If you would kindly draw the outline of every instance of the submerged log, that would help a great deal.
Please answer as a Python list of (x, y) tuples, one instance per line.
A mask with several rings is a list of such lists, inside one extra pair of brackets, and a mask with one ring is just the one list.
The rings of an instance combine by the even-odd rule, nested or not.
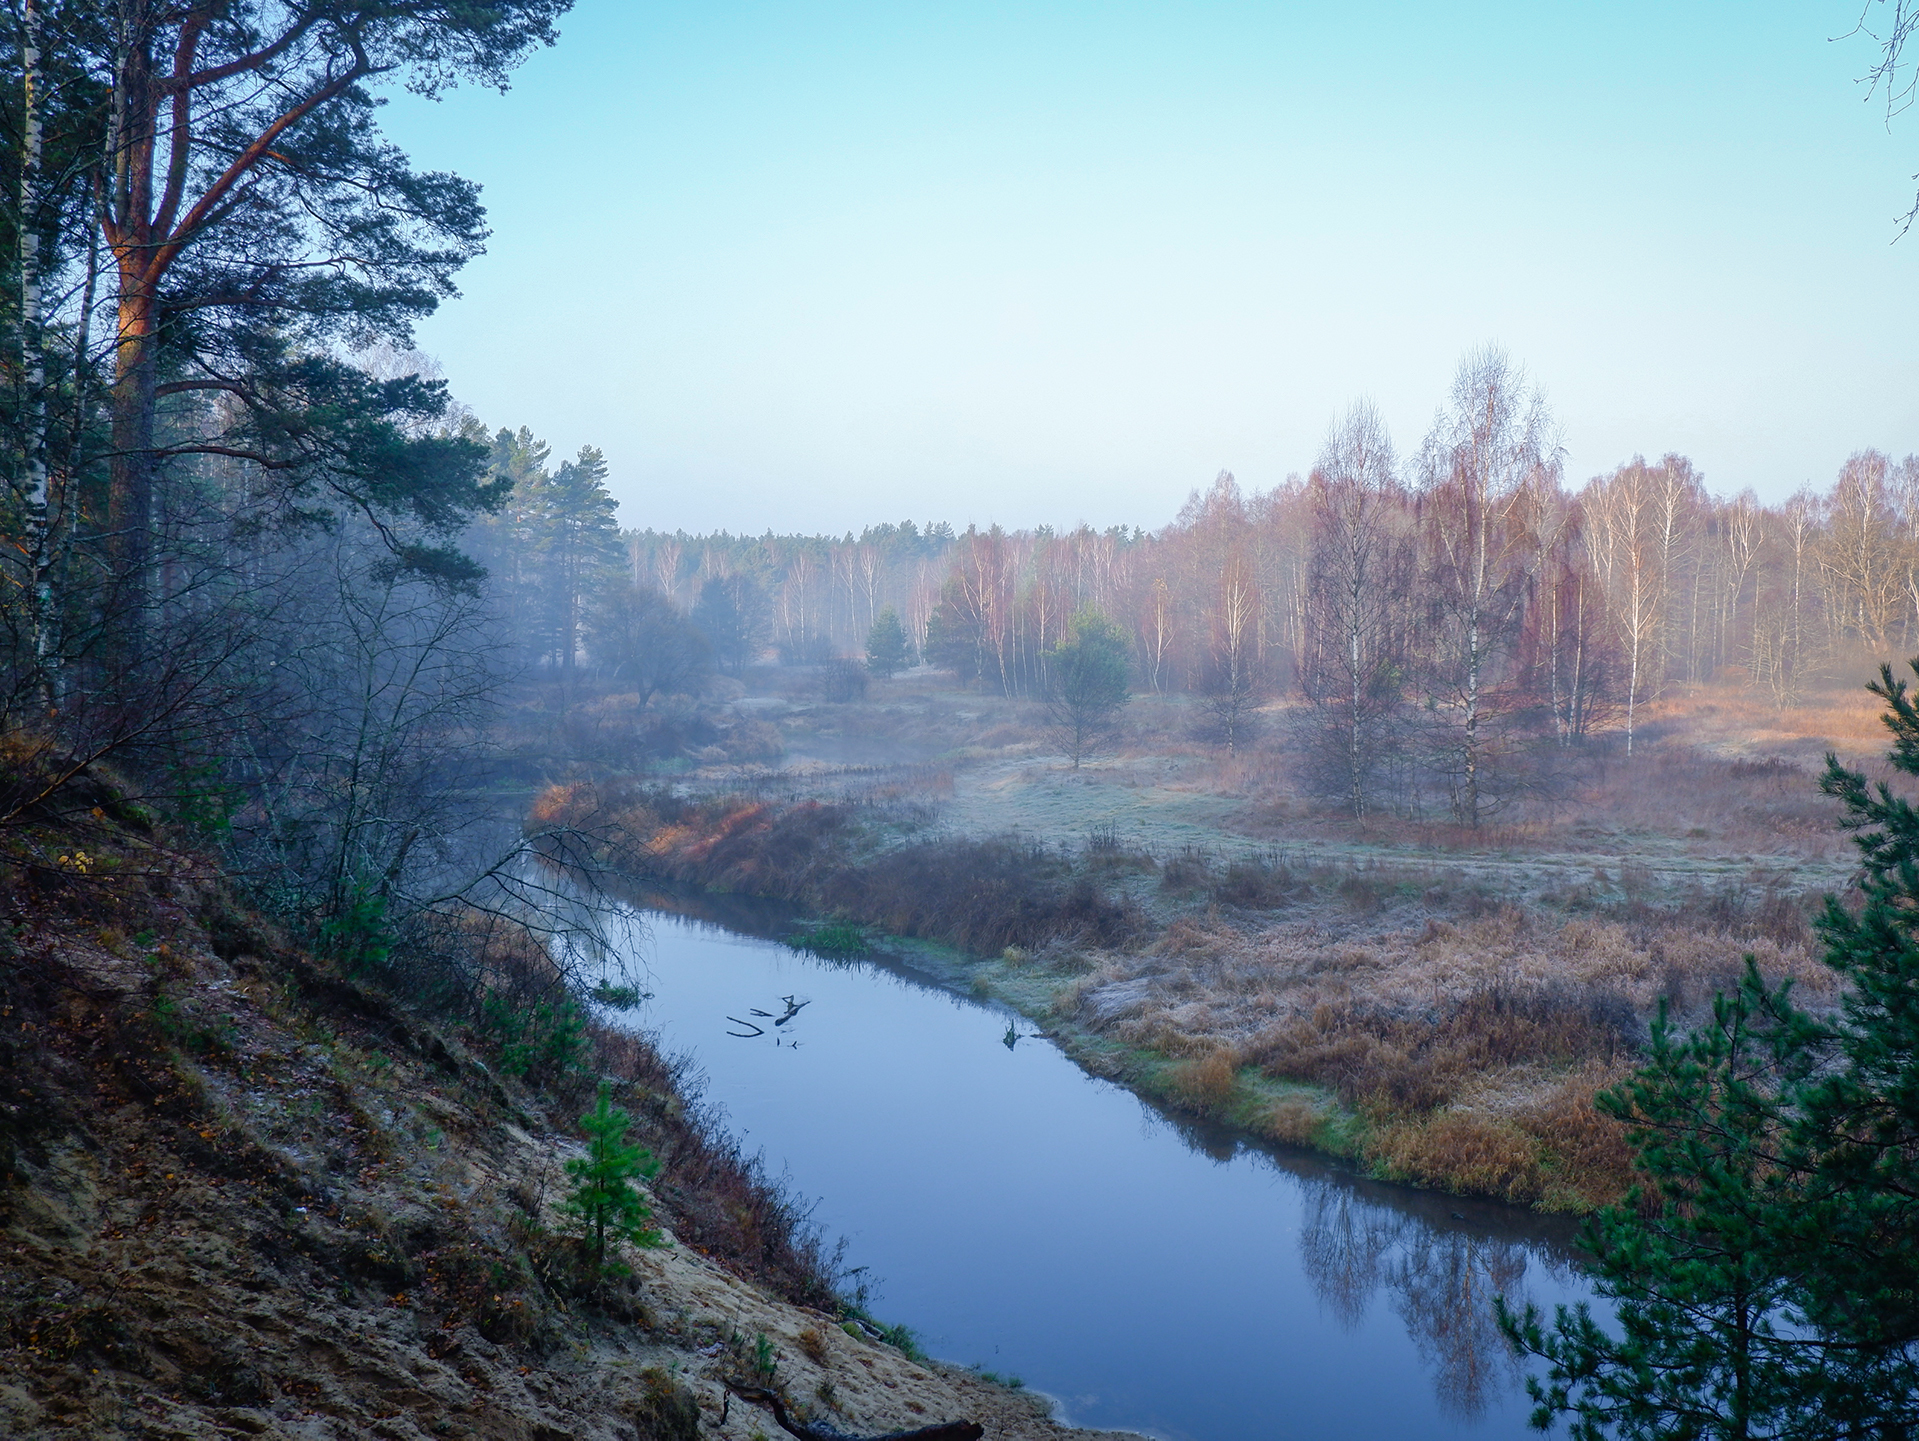
[(787, 1411), (782, 1399), (776, 1392), (763, 1388), (742, 1386), (729, 1383), (729, 1389), (746, 1400), (768, 1406), (782, 1429), (803, 1441), (980, 1441), (984, 1434), (982, 1425), (969, 1421), (952, 1421), (910, 1431), (894, 1432), (872, 1437), (858, 1437), (821, 1423), (796, 1421)]

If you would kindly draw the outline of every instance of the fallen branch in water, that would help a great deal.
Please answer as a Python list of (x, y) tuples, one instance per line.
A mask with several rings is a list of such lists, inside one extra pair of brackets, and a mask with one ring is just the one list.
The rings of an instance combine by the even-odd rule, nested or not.
[(883, 1436), (860, 1438), (819, 1423), (799, 1422), (790, 1417), (779, 1394), (763, 1388), (742, 1386), (729, 1382), (728, 1388), (743, 1399), (770, 1407), (776, 1421), (782, 1429), (804, 1441), (980, 1441), (984, 1434), (982, 1425), (969, 1421), (953, 1421), (910, 1431), (887, 1433)]

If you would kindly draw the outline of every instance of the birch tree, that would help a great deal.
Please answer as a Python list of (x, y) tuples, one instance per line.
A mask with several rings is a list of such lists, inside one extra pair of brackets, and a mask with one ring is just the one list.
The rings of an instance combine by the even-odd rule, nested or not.
[(1534, 488), (1557, 483), (1560, 453), (1545, 401), (1503, 351), (1488, 346), (1466, 356), (1456, 374), (1449, 403), (1436, 420), (1420, 455), (1429, 622), (1427, 689), (1429, 710), (1439, 728), (1435, 758), (1447, 775), (1456, 819), (1475, 828), (1498, 802), (1499, 740), (1506, 709), (1495, 689), (1522, 611), (1537, 550), (1530, 524)]
[(1373, 405), (1363, 401), (1353, 406), (1329, 435), (1308, 485), (1312, 511), (1310, 602), (1313, 629), (1320, 642), (1301, 671), (1306, 697), (1313, 706), (1324, 760), (1340, 774), (1345, 804), (1356, 819), (1365, 813), (1369, 781), (1398, 702), (1402, 663), (1395, 620), (1405, 586), (1403, 543), (1396, 530), (1403, 508), (1391, 440)]
[(1588, 508), (1604, 535), (1610, 573), (1609, 600), (1625, 657), (1625, 747), (1628, 758), (1633, 754), (1638, 704), (1647, 690), (1647, 670), (1660, 663), (1667, 594), (1668, 523), (1671, 514), (1665, 477), (1638, 456), (1589, 489)]

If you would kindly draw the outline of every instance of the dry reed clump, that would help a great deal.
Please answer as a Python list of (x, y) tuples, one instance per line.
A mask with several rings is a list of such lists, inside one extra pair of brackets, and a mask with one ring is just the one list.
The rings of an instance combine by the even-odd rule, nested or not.
[(1229, 1047), (1214, 1047), (1201, 1056), (1179, 1062), (1172, 1070), (1170, 1084), (1172, 1095), (1181, 1106), (1209, 1115), (1219, 1114), (1231, 1101), (1237, 1081), (1239, 1063), (1237, 1055)]
[(801, 1351), (816, 1365), (825, 1366), (829, 1359), (829, 1349), (826, 1337), (818, 1325), (809, 1325), (799, 1330), (794, 1338)]
[(1218, 962), (1244, 948), (1247, 938), (1243, 932), (1214, 916), (1187, 915), (1178, 917), (1166, 927), (1155, 948), (1162, 955), (1189, 961), (1195, 959)]
[(1259, 1123), (1261, 1130), (1272, 1139), (1293, 1145), (1312, 1145), (1328, 1119), (1327, 1110), (1304, 1097), (1293, 1096), (1283, 1098), (1272, 1105)]
[(1187, 1008), (1154, 1007), (1120, 1021), (1112, 1028), (1117, 1037), (1131, 1045), (1174, 1058), (1189, 1058), (1210, 1056), (1220, 1049), (1220, 1043), (1212, 1038), (1207, 1018), (1194, 1016)]
[(1180, 853), (1167, 858), (1161, 866), (1160, 888), (1169, 893), (1183, 893), (1204, 889), (1212, 885), (1213, 873), (1210, 861), (1204, 854), (1188, 848)]
[(862, 798), (877, 803), (923, 803), (932, 797), (950, 797), (956, 791), (951, 767), (913, 766), (905, 769), (904, 773), (894, 775), (870, 785), (864, 790)]
[(719, 743), (728, 761), (736, 764), (775, 761), (785, 754), (785, 741), (777, 727), (766, 721), (748, 720), (738, 723), (723, 731)]
[(1546, 1178), (1537, 1141), (1518, 1126), (1506, 1119), (1465, 1112), (1447, 1111), (1415, 1119), (1391, 1121), (1375, 1130), (1367, 1153), (1390, 1177), (1465, 1193), (1491, 1196), (1522, 1204), (1534, 1203), (1544, 1195)]
[(1232, 906), (1248, 910), (1273, 910), (1295, 903), (1310, 894), (1310, 886), (1283, 864), (1261, 860), (1232, 861), (1212, 888), (1212, 897), (1216, 904)]
[(1516, 1111), (1514, 1120), (1541, 1143), (1546, 1176), (1540, 1201), (1547, 1209), (1581, 1211), (1617, 1201), (1633, 1182), (1633, 1155), (1626, 1141), (1625, 1126), (1596, 1108), (1596, 1093), (1623, 1080), (1630, 1070), (1624, 1063), (1608, 1065), (1590, 1062), (1560, 1079), (1549, 1093)]
[(1054, 995), (1051, 1005), (1052, 1013), (1064, 1019), (1078, 1019), (1089, 994), (1103, 984), (1101, 973), (1096, 971), (1072, 979)]

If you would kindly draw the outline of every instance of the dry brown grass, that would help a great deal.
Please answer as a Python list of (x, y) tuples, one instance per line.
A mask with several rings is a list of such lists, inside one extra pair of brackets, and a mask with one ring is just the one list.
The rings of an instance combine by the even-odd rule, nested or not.
[(796, 1343), (801, 1351), (817, 1365), (825, 1366), (829, 1358), (829, 1349), (826, 1337), (817, 1325), (810, 1325), (800, 1330), (795, 1337)]
[(1517, 1123), (1539, 1140), (1546, 1153), (1547, 1176), (1539, 1200), (1556, 1210), (1584, 1210), (1619, 1199), (1633, 1179), (1633, 1159), (1622, 1124), (1599, 1111), (1594, 1103), (1597, 1092), (1624, 1079), (1629, 1068), (1623, 1063), (1608, 1066), (1590, 1063), (1561, 1079), (1553, 1089), (1518, 1112)]
[(1415, 1118), (1389, 1120), (1375, 1129), (1369, 1156), (1389, 1177), (1528, 1205), (1540, 1199), (1545, 1191), (1538, 1140), (1509, 1120), (1477, 1113), (1448, 1111)]
[(1180, 1062), (1174, 1069), (1171, 1079), (1172, 1092), (1179, 1103), (1189, 1109), (1210, 1115), (1219, 1113), (1233, 1097), (1240, 1062), (1236, 1052), (1228, 1047), (1215, 1047), (1202, 1056)]
[[(1564, 1209), (1585, 1209), (1618, 1196), (1629, 1182), (1629, 1159), (1619, 1127), (1595, 1109), (1592, 1096), (1635, 1064), (1650, 1018), (1664, 1001), (1683, 1025), (1706, 1014), (1714, 992), (1734, 984), (1749, 953), (1770, 979), (1794, 978), (1804, 1003), (1832, 1004), (1837, 985), (1799, 919), (1769, 935), (1754, 916), (1723, 924), (1708, 913), (1644, 924), (1505, 907), (1486, 915), (1361, 923), (1325, 901), (1263, 921), (1199, 911), (1168, 924), (1152, 954), (1109, 955), (1060, 994), (1058, 1009), (1084, 1026), (1182, 1061), (1174, 1074), (1174, 1093), (1196, 1109), (1218, 1108), (1227, 1065), (1256, 1065), (1271, 1077), (1323, 1086), (1371, 1122), (1369, 1160), (1399, 1178)], [(1305, 1101), (1288, 1101), (1261, 1126), (1277, 1139), (1310, 1141), (1326, 1117)]]
[(556, 850), (623, 875), (783, 900), (903, 935), (936, 940), (982, 954), (1060, 942), (1107, 947), (1129, 940), (1140, 927), (1135, 911), (1059, 853), (1016, 837), (898, 839), (887, 831), (898, 816), (852, 802), (774, 801), (733, 794), (692, 799), (669, 792), (577, 783), (552, 787), (540, 796), (530, 815), (530, 828), (566, 828)]
[(1272, 1104), (1260, 1124), (1263, 1133), (1273, 1139), (1288, 1144), (1305, 1146), (1313, 1144), (1327, 1119), (1327, 1110), (1303, 1097), (1288, 1097)]

